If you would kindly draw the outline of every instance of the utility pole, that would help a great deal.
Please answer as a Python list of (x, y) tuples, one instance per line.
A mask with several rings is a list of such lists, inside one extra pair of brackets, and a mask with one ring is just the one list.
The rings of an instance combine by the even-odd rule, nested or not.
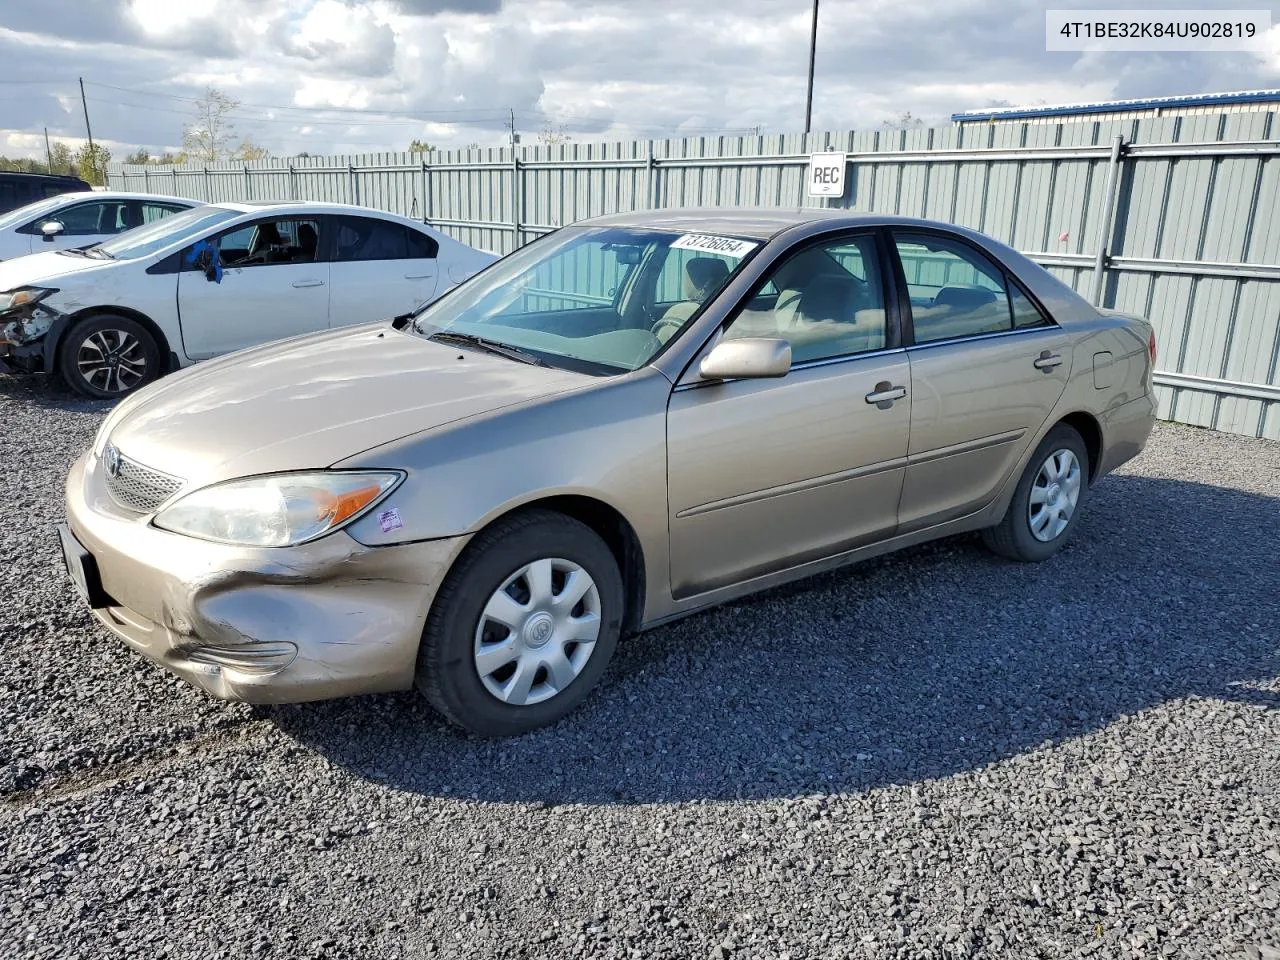
[(50, 143), (48, 135), (47, 126), (44, 129), (44, 136), (46, 147), (47, 172), (51, 174), (53, 173)]
[(85, 95), (83, 78), (81, 76), (79, 83), (86, 126), (86, 130), (88, 139), (90, 163), (96, 167), (96, 162), (97, 156), (93, 141), (87, 105), (87, 99)]
[(808, 70), (805, 122), (804, 132), (808, 134), (811, 130), (812, 107), (818, 19), (819, 0), (813, 0), (813, 7)]
[(510, 145), (514, 155), (515, 148), (519, 141), (519, 136), (516, 132), (513, 107), (509, 109)]

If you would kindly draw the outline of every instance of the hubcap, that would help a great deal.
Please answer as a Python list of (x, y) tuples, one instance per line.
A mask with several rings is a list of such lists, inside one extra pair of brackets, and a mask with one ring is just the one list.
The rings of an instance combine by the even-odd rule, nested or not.
[(1082, 477), (1080, 462), (1071, 449), (1061, 449), (1054, 452), (1043, 462), (1031, 487), (1028, 512), (1030, 529), (1034, 537), (1042, 542), (1052, 542), (1066, 529), (1077, 506), (1081, 489)]
[(517, 570), (491, 595), (481, 614), (474, 639), (474, 661), (477, 673), (488, 692), (498, 699), (514, 706), (525, 706), (543, 702), (564, 691), (583, 670), (591, 656), (600, 632), (600, 594), (590, 575), (575, 562), (554, 558), (537, 560)]
[(107, 393), (117, 393), (126, 391), (137, 385), (146, 373), (146, 357), (141, 342), (127, 331), (108, 329), (92, 333), (83, 340), (77, 354), (77, 368), (87, 384)]

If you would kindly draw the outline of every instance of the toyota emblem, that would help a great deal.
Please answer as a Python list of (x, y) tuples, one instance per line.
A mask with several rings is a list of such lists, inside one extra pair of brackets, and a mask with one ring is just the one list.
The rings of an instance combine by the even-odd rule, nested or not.
[(112, 445), (108, 445), (105, 450), (103, 455), (105, 469), (108, 476), (115, 478), (119, 476), (121, 465), (121, 456), (117, 448)]

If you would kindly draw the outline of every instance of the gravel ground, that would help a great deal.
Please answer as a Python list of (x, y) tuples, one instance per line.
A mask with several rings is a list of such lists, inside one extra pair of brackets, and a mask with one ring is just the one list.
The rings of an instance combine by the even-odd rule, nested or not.
[(457, 733), (408, 694), (266, 710), (217, 703), (169, 676), (96, 628), (64, 582), (52, 539), (66, 467), (88, 442), (105, 407), (72, 400), (42, 382), (0, 377), (0, 584), (0, 957), (794, 957), (1280, 957), (1280, 445), (1161, 425), (1144, 456), (1098, 486), (1067, 550), (1035, 568), (996, 561), (970, 536), (920, 548), (694, 617), (626, 644), (588, 707), (554, 728), (513, 741), (486, 742)]

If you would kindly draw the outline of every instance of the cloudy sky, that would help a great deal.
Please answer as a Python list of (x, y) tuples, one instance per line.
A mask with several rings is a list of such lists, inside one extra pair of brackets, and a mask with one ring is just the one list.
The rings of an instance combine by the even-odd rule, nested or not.
[[(400, 150), (416, 136), (441, 146), (502, 144), (509, 109), (528, 144), (549, 124), (584, 142), (708, 133), (794, 132), (802, 128), (812, 0), (277, 0), (0, 0), (0, 153), (42, 155), (42, 128), (77, 147), (85, 131), (77, 79), (83, 76), (94, 134), (118, 156), (133, 148), (177, 149), (195, 97), (210, 85), (240, 100), (235, 129), (277, 155)], [(1266, 52), (1164, 55), (1045, 53), (1044, 8), (1140, 6), (1141, 0), (1112, 4), (1100, 0), (820, 0), (814, 129), (843, 130), (875, 126), (908, 112), (928, 122), (945, 123), (953, 111), (996, 104), (1030, 104), (1280, 87), (1280, 26), (1273, 28)], [(1280, 25), (1280, 6), (1267, 2), (1162, 1), (1160, 7), (1269, 8)]]

